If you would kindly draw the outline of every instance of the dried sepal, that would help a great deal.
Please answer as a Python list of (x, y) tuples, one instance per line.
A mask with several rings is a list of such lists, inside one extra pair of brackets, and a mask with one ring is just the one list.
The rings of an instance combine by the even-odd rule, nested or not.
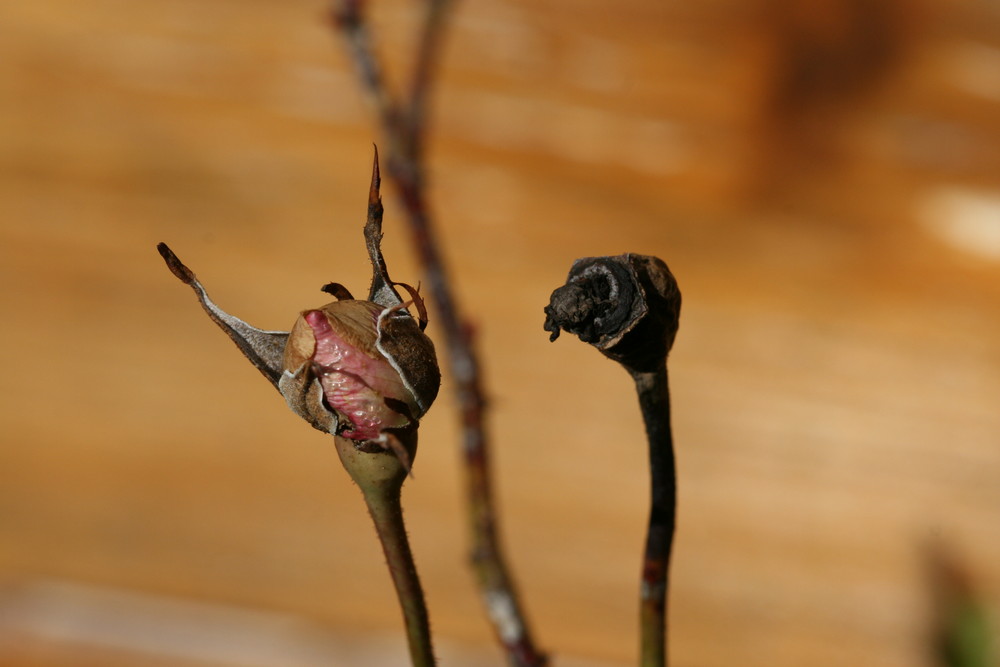
[(367, 249), (373, 270), (373, 276), (368, 300), (386, 307), (393, 307), (401, 304), (402, 300), (394, 288), (394, 284), (389, 277), (386, 264), (381, 250), (383, 207), (380, 194), (380, 173), (377, 147), (375, 147), (371, 181), (369, 193), (368, 210), (364, 233)]
[(408, 284), (400, 282), (396, 282), (392, 285), (401, 287), (406, 290), (410, 297), (411, 301), (404, 305), (408, 308), (410, 304), (414, 305), (418, 313), (418, 323), (421, 331), (425, 330), (428, 323), (428, 312), (424, 301), (419, 292), (420, 288), (420, 284), (415, 288)]
[(261, 330), (227, 313), (212, 301), (192, 270), (182, 263), (169, 247), (164, 243), (158, 243), (157, 249), (174, 275), (194, 290), (202, 306), (209, 316), (236, 344), (247, 359), (277, 388), (281, 377), (283, 352), (288, 336), (287, 332)]
[(352, 294), (348, 288), (341, 284), (336, 282), (332, 282), (325, 285), (321, 288), (322, 292), (329, 294), (340, 300), (346, 300), (354, 298)]
[(308, 366), (303, 364), (293, 371), (285, 371), (280, 378), (278, 387), (288, 406), (293, 412), (315, 428), (325, 433), (336, 434), (340, 428), (340, 419), (337, 413), (330, 410), (325, 405), (323, 389), (318, 379), (307, 372)]
[(422, 300), (415, 303), (422, 316), (419, 324), (405, 309), (408, 303), (383, 311), (378, 318), (376, 346), (398, 373), (405, 386), (413, 398), (414, 415), (417, 419), (427, 412), (437, 395), (441, 380), (433, 341), (422, 332), (427, 320)]

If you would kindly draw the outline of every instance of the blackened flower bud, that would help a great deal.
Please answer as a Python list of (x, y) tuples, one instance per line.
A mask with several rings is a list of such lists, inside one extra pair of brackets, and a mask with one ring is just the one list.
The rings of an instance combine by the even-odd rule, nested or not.
[(676, 281), (664, 262), (656, 257), (630, 254), (616, 256), (583, 258), (576, 260), (571, 268), (565, 284), (554, 291), (545, 310), (545, 330), (551, 333), (550, 340), (555, 340), (562, 329), (579, 336), (581, 340), (595, 346), (606, 356), (636, 371), (648, 371), (663, 365), (676, 336), (681, 300)]

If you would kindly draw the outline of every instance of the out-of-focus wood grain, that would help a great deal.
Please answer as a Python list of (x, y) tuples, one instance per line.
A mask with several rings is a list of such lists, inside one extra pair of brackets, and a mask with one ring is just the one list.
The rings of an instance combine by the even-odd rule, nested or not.
[[(495, 0), (459, 5), (436, 95), (430, 185), (456, 287), (476, 325), (492, 406), (497, 482), (509, 551), (542, 644), (560, 655), (627, 665), (636, 656), (636, 591), (646, 492), (641, 426), (626, 374), (573, 339), (548, 344), (540, 311), (576, 256), (636, 251), (667, 259), (685, 293), (681, 329), (671, 362), (682, 503), (672, 592), (671, 651), (677, 665), (929, 666), (926, 544), (938, 539), (955, 552), (994, 609), (1000, 599), (1000, 248), (996, 202), (1000, 185), (1000, 16), (970, 1), (941, 8), (887, 3), (874, 28), (890, 52), (872, 55), (853, 37), (863, 3), (702, 3), (686, 9), (651, 1), (558, 3)], [(122, 645), (46, 631), (45, 614), (69, 616), (86, 630), (87, 604), (50, 591), (93, 590), (284, 615), (352, 640), (398, 634), (400, 616), (362, 505), (326, 439), (297, 421), (164, 268), (153, 246), (165, 240), (196, 270), (219, 304), (265, 328), (288, 328), (298, 310), (323, 303), (318, 286), (335, 279), (361, 291), (369, 280), (361, 238), (373, 128), (319, 2), (39, 0), (0, 6), (0, 368), (0, 662), (22, 665), (209, 664), (129, 643), (129, 624), (101, 628)], [(466, 568), (456, 433), (447, 377), (442, 398), (424, 421), (416, 475), (405, 491), (407, 516), (437, 635), (491, 661), (490, 637)], [(416, 6), (396, 1), (372, 4), (393, 73), (406, 66)], [(395, 278), (418, 280), (398, 206), (387, 195), (385, 250)], [(160, 607), (122, 605), (155, 628)], [(381, 665), (403, 659), (399, 635)], [(846, 62), (858, 67), (853, 80), (836, 79)]]

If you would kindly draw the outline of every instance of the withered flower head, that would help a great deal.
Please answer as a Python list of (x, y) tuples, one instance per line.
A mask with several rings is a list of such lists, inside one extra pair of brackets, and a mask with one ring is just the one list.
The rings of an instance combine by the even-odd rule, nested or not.
[[(368, 219), (364, 231), (367, 248), (374, 272), (368, 300), (355, 300), (344, 286), (332, 282), (321, 289), (339, 299), (320, 308), (303, 311), (290, 332), (260, 330), (227, 313), (212, 302), (195, 276), (163, 242), (157, 248), (174, 275), (193, 288), (207, 313), (230, 337), (244, 354), (280, 392), (293, 411), (319, 430), (353, 441), (361, 452), (393, 451), (407, 470), (415, 449), (417, 424), (436, 397), (441, 379), (432, 341), (423, 331), (427, 321), (423, 302), (417, 291), (408, 285), (391, 281), (380, 249), (382, 208), (379, 192), (379, 173), (376, 153), (369, 199)], [(402, 287), (411, 299), (404, 302), (395, 288)], [(407, 309), (412, 305), (418, 311), (415, 319)]]
[(545, 310), (545, 330), (550, 332), (550, 340), (554, 341), (563, 329), (578, 336), (581, 340), (596, 347), (606, 356), (637, 372), (655, 369), (664, 363), (677, 333), (681, 296), (676, 281), (665, 263), (657, 257), (629, 253), (615, 256), (581, 258), (575, 261), (570, 270), (565, 284), (554, 291)]
[(580, 258), (572, 265), (564, 285), (554, 290), (545, 311), (544, 327), (553, 342), (565, 329), (621, 365), (633, 378), (645, 426), (649, 455), (651, 497), (640, 592), (641, 665), (666, 665), (666, 633), (668, 573), (676, 521), (676, 471), (671, 424), (667, 364), (667, 357), (677, 334), (682, 295), (667, 265), (659, 257), (631, 254), (614, 256)]

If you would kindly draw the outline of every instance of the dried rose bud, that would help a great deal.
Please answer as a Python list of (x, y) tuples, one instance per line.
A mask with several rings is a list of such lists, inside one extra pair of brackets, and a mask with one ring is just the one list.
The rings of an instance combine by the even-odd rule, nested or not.
[[(426, 607), (403, 522), (400, 494), (417, 448), (418, 419), (424, 415), (439, 392), (440, 376), (432, 341), (422, 332), (427, 323), (426, 310), (417, 290), (390, 280), (380, 246), (382, 212), (377, 151), (373, 166), (364, 236), (373, 274), (368, 300), (355, 300), (344, 286), (332, 282), (321, 289), (338, 300), (319, 309), (302, 311), (291, 332), (261, 330), (233, 316), (214, 303), (194, 273), (162, 242), (156, 247), (172, 273), (193, 290), (210, 318), (229, 336), (245, 356), (283, 396), (291, 409), (314, 427), (334, 436), (334, 446), (345, 469), (360, 489), (381, 542), (404, 615), (414, 665), (434, 665)], [(403, 303), (397, 287), (406, 289), (411, 300)], [(418, 320), (406, 309), (415, 306)]]
[[(291, 332), (267, 331), (252, 326), (217, 307), (192, 271), (162, 242), (157, 248), (174, 275), (194, 289), (204, 309), (269, 381), (279, 390), (291, 409), (317, 429), (350, 440), (360, 451), (373, 452), (391, 449), (407, 471), (416, 448), (416, 426), (437, 395), (440, 377), (433, 344), (423, 331), (426, 324), (426, 309), (416, 289), (390, 280), (380, 248), (382, 207), (379, 195), (379, 175), (376, 155), (369, 198), (369, 212), (364, 234), (374, 274), (367, 301), (355, 300), (346, 288), (334, 282), (322, 288), (339, 300), (319, 309), (303, 311)], [(411, 298), (405, 304), (395, 288), (403, 287)], [(417, 320), (406, 310), (411, 304), (417, 309)]]
[(384, 441), (385, 430), (408, 427), (426, 413), (437, 394), (440, 378), (432, 341), (420, 330), (416, 321), (400, 306), (387, 308), (372, 302), (349, 299), (331, 303), (317, 310), (304, 311), (294, 325), (284, 352), (283, 366), (285, 373), (309, 383), (316, 377), (322, 387), (324, 404), (339, 417), (338, 435), (357, 441)]

